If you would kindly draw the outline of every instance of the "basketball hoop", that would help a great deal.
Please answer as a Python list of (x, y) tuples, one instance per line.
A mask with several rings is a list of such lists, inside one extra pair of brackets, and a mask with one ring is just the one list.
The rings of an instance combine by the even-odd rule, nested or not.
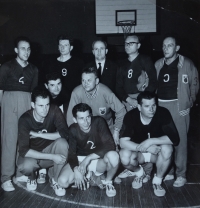
[(124, 39), (126, 39), (126, 38), (131, 32), (132, 26), (136, 25), (135, 24), (135, 21), (131, 20), (125, 20), (121, 21), (118, 21), (117, 24), (119, 27), (120, 25), (122, 29), (124, 34)]

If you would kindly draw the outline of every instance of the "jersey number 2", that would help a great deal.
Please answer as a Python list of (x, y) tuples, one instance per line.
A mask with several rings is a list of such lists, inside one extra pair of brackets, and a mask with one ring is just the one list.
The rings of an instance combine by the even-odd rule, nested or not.
[(93, 149), (97, 147), (93, 145), (95, 144), (91, 141), (86, 142), (89, 143), (91, 143), (91, 145), (90, 149)]

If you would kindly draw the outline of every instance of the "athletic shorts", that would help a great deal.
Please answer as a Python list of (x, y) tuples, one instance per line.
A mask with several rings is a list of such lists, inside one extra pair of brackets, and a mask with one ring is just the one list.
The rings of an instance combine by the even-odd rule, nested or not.
[[(96, 176), (99, 176), (103, 174), (104, 173), (98, 173), (100, 172), (96, 171), (97, 163), (99, 159), (96, 159), (92, 160), (89, 164), (87, 168), (88, 173), (89, 172), (93, 171)], [(79, 164), (87, 157), (85, 156), (77, 156), (78, 158)]]

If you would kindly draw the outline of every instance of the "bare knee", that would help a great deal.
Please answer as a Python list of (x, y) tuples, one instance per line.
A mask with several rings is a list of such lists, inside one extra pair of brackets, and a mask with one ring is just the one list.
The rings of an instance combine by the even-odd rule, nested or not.
[(173, 148), (172, 145), (161, 145), (161, 149), (160, 153), (165, 160), (166, 158), (166, 160), (171, 158), (173, 152)]
[(116, 167), (119, 163), (119, 156), (117, 152), (115, 151), (108, 151), (110, 152), (106, 153), (106, 158), (107, 158), (109, 163), (110, 163), (112, 167)]
[(66, 165), (65, 165), (61, 171), (61, 172), (58, 178), (58, 183), (61, 187), (66, 188), (68, 188), (74, 181), (74, 173), (71, 168), (69, 164), (68, 164)]
[(61, 187), (66, 188), (68, 188), (73, 182), (73, 176), (59, 176), (58, 179), (58, 183)]
[(25, 175), (29, 175), (37, 170), (39, 167), (37, 164), (37, 160), (32, 158), (24, 158), (22, 164), (21, 162), (18, 166), (18, 169), (21, 173)]
[(129, 151), (131, 150), (121, 149), (119, 153), (121, 161), (122, 164), (125, 165), (125, 166), (130, 164), (131, 163), (131, 159), (136, 159), (137, 157), (137, 153), (135, 152)]

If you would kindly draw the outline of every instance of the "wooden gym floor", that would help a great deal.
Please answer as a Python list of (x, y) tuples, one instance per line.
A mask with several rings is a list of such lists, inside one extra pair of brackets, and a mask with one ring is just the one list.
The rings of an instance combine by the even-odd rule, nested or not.
[(133, 207), (137, 208), (142, 207), (153, 207), (157, 208), (164, 207), (200, 207), (200, 165), (189, 165), (188, 170), (188, 181), (186, 185), (180, 188), (173, 187), (173, 181), (167, 181), (163, 183), (163, 187), (168, 191), (164, 197), (158, 197), (154, 195), (152, 186), (150, 181), (143, 185), (142, 189), (134, 190), (131, 185), (133, 177), (125, 178), (120, 185), (115, 185), (117, 193), (116, 197), (111, 198), (107, 197), (105, 191), (100, 189), (97, 187), (91, 187), (87, 190), (83, 191), (72, 188), (67, 189), (66, 195), (62, 197), (58, 197), (54, 194), (54, 190), (49, 186), (51, 185), (47, 182), (44, 184), (38, 186), (37, 191), (26, 191), (26, 183), (19, 183), (15, 185), (16, 189), (14, 192), (5, 192), (0, 188), (0, 208), (30, 208), (34, 207), (43, 208), (62, 208), (75, 207), (80, 208), (97, 207)]

